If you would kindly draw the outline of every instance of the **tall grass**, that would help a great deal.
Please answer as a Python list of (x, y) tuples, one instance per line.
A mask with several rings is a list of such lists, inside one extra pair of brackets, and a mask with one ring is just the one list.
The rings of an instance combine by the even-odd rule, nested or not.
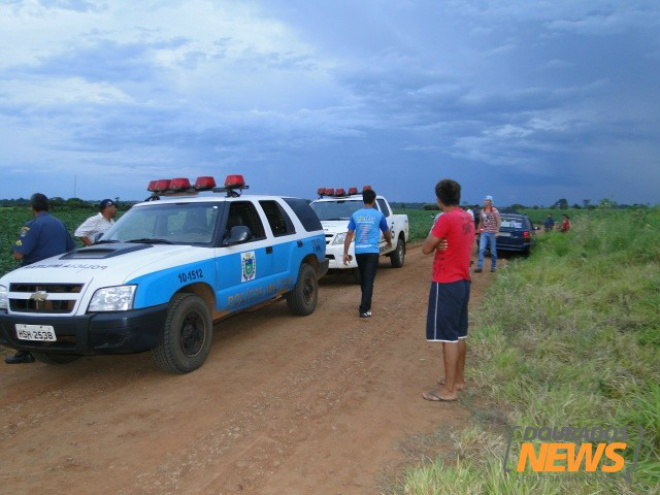
[(660, 493), (660, 255), (660, 208), (646, 210), (594, 211), (580, 217), (569, 234), (551, 233), (540, 236), (537, 248), (529, 259), (514, 261), (498, 275), (472, 324), (468, 366), (471, 390), (464, 392), (464, 402), (483, 401), (501, 410), (509, 426), (644, 427), (639, 461), (630, 484), (618, 476), (588, 475), (572, 478), (562, 475), (503, 474), (503, 465), (508, 434), (476, 416), (474, 424), (458, 435), (454, 447), (455, 455), (410, 471), (401, 489), (408, 494), (499, 494), (503, 493), (530, 494)]

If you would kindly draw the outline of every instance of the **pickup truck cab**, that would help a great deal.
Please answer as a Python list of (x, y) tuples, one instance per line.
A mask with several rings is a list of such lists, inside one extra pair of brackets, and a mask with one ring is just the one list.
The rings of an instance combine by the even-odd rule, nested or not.
[[(319, 198), (311, 203), (311, 207), (316, 213), (321, 221), (325, 235), (326, 249), (326, 256), (329, 261), (329, 270), (342, 270), (353, 269), (358, 274), (353, 242), (348, 250), (352, 260), (346, 265), (343, 264), (343, 249), (348, 229), (348, 223), (352, 214), (364, 206), (361, 192), (357, 194), (357, 188), (351, 187), (346, 195), (345, 189), (322, 188), (318, 190)], [(392, 238), (392, 248), (388, 247), (381, 232), (380, 247), (380, 254), (389, 257), (393, 267), (398, 268), (403, 266), (405, 259), (406, 246), (409, 236), (409, 221), (407, 215), (394, 214), (386, 198), (377, 195), (375, 207), (385, 216)]]
[[(273, 196), (241, 196), (240, 191), (247, 188), (241, 176), (229, 176), (223, 188), (216, 188), (213, 177), (200, 177), (192, 188), (187, 179), (152, 181), (149, 188), (153, 194), (148, 200), (133, 206), (96, 244), (16, 269), (0, 279), (0, 344), (32, 352), (39, 361), (54, 364), (68, 363), (84, 355), (132, 353), (151, 350), (156, 364), (169, 373), (185, 373), (201, 367), (210, 350), (214, 322), (240, 311), (284, 297), (294, 315), (309, 315), (315, 310), (318, 294), (318, 281), (328, 270), (322, 226), (306, 200)], [(221, 192), (226, 194), (199, 195), (203, 191)]]

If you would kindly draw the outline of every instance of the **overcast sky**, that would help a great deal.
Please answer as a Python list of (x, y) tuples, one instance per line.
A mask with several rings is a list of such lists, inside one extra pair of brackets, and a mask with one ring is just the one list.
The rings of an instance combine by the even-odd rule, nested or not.
[(253, 193), (313, 197), (317, 187), (371, 186), (394, 201), (434, 201), (434, 183), (447, 176), (463, 184), (463, 200), (474, 204), (490, 193), (498, 204), (548, 205), (563, 197), (571, 204), (610, 198), (620, 203), (660, 203), (660, 0), (107, 0), (0, 0), (0, 198), (29, 197), (34, 191), (60, 197), (144, 199), (149, 180), (213, 174), (220, 183), (227, 174), (243, 173)]

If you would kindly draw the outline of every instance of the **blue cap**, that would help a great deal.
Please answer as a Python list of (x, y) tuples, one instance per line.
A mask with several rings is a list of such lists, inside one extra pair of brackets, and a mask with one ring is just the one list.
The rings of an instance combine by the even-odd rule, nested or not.
[(116, 203), (110, 199), (105, 199), (101, 201), (99, 205), (99, 211), (102, 212), (106, 207), (111, 206), (116, 206)]

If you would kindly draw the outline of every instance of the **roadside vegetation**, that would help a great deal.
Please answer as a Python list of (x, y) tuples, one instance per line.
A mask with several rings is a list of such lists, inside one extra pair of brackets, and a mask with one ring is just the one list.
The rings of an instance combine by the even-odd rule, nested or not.
[[(0, 276), (20, 266), (13, 258), (12, 253), (12, 249), (21, 228), (25, 223), (33, 218), (31, 209), (29, 205), (23, 205), (19, 206), (8, 206), (0, 207)], [(89, 205), (91, 206), (75, 208), (63, 207), (59, 208), (51, 207), (50, 213), (64, 222), (72, 236), (77, 227), (87, 218), (99, 212), (95, 205)], [(76, 239), (77, 246), (83, 247), (82, 243)]]
[[(408, 471), (396, 492), (408, 495), (452, 494), (637, 494), (660, 493), (660, 262), (660, 208), (620, 210), (598, 209), (571, 214), (572, 230), (567, 234), (553, 232), (539, 236), (537, 247), (528, 259), (511, 259), (506, 269), (500, 271), (477, 313), (471, 314), (470, 344), (467, 367), (468, 389), (462, 393), (462, 404), (472, 410), (471, 427), (446, 435), (452, 451)], [(644, 427), (638, 462), (629, 484), (621, 475), (585, 474), (570, 477), (563, 473), (534, 474), (530, 470), (505, 474), (503, 469), (510, 433), (514, 427)], [(627, 448), (626, 467), (631, 467), (634, 448)], [(535, 212), (537, 225), (548, 212)], [(563, 212), (554, 210), (555, 218)]]
[(423, 241), (428, 235), (433, 225), (433, 220), (439, 212), (438, 210), (408, 209), (403, 210), (396, 210), (395, 213), (408, 215), (409, 219), (409, 242), (413, 243)]

